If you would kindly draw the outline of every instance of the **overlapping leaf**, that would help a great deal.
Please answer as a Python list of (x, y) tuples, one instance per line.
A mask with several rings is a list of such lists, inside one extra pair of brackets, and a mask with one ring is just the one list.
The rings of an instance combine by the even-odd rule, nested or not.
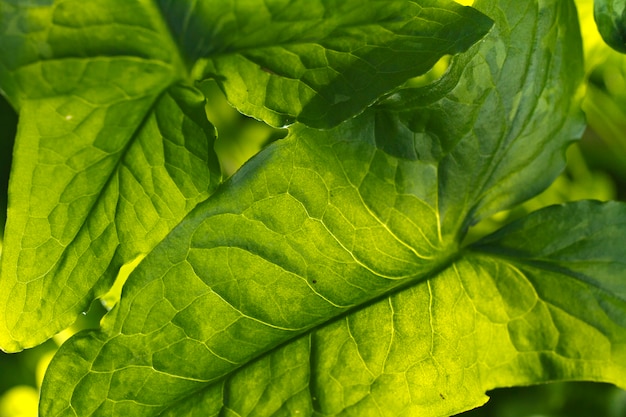
[(544, 8), (529, 2), (479, 2), (475, 5), (494, 18), (501, 15), (507, 20), (507, 25), (496, 25), (490, 36), (490, 41), (476, 46), (473, 53), (457, 56), (449, 72), (438, 82), (428, 87), (400, 90), (379, 106), (381, 110), (377, 116), (377, 141), (386, 152), (405, 158), (438, 162), (439, 175), (438, 203), (444, 235), (458, 233), (483, 218), (532, 197), (547, 187), (562, 170), (564, 163), (564, 150), (569, 143), (582, 135), (583, 123), (579, 105), (581, 97), (581, 80), (583, 71), (575, 9), (568, 3), (558, 6)]
[[(395, 112), (389, 102), (326, 132), (296, 124), (288, 137), (264, 150), (195, 210), (147, 257), (129, 279), (121, 303), (104, 319), (102, 331), (81, 333), (62, 346), (51, 366), (43, 391), (42, 415), (332, 415), (351, 416), (450, 415), (485, 402), (485, 390), (504, 385), (536, 383), (560, 379), (593, 379), (626, 386), (626, 291), (621, 279), (626, 250), (620, 239), (626, 231), (626, 208), (621, 204), (580, 203), (542, 210), (465, 249), (459, 248), (465, 229), (478, 218), (535, 194), (545, 183), (527, 185), (538, 169), (549, 176), (563, 166), (561, 151), (582, 126), (574, 110), (581, 73), (565, 70), (565, 62), (580, 62), (581, 49), (572, 2), (506, 2), (477, 4), (497, 21), (498, 29), (454, 64), (444, 90), (429, 90), (431, 101), (417, 106), (428, 115), (421, 118)], [(524, 76), (504, 76), (512, 66), (528, 69)], [(402, 93), (407, 101), (426, 96), (422, 90)], [(535, 49), (538, 44), (554, 50), (551, 58)], [(531, 34), (533, 42), (507, 43)], [(393, 142), (385, 129), (392, 126), (398, 134)], [(518, 163), (513, 154), (534, 159)]]
[(191, 60), (205, 58), (202, 74), (217, 80), (231, 103), (240, 111), (278, 127), (298, 121), (314, 127), (326, 128), (334, 126), (359, 113), (383, 94), (400, 85), (410, 78), (424, 73), (443, 55), (464, 51), (477, 40), (476, 33), (484, 34), (492, 23), (473, 9), (449, 1), (433, 0), (345, 0), (340, 2), (315, 0), (245, 2), (214, 0), (198, 1), (188, 0), (180, 1), (160, 0), (161, 5), (187, 57)]
[[(217, 49), (203, 51), (204, 56), (219, 62), (231, 48), (271, 48), (288, 40), (296, 45), (329, 36), (355, 50), (371, 49), (383, 65), (403, 62), (403, 69), (379, 68), (373, 71), (357, 59), (335, 67), (315, 82), (320, 86), (350, 93), (354, 108), (345, 114), (333, 114), (335, 124), (363, 109), (383, 92), (428, 69), (443, 54), (464, 50), (488, 30), (490, 22), (481, 14), (450, 2), (373, 2), (360, 5), (354, 14), (342, 14), (346, 9), (328, 1), (315, 4), (316, 10), (331, 12), (330, 27), (319, 27), (319, 16), (301, 26), (281, 13), (300, 13), (306, 5), (301, 2), (284, 9), (284, 2), (196, 2), (192, 20), (185, 2), (157, 5), (145, 0), (96, 0), (87, 5), (73, 0), (27, 3), (5, 0), (0, 3), (0, 87), (20, 113), (20, 126), (15, 151), (0, 289), (0, 305), (5, 313), (0, 323), (0, 346), (9, 352), (38, 344), (67, 325), (99, 294), (107, 290), (120, 265), (139, 254), (149, 252), (186, 213), (210, 194), (221, 178), (212, 146), (215, 133), (202, 112), (202, 98), (190, 88), (175, 86), (188, 79), (187, 69), (198, 56), (188, 50), (189, 45), (214, 45)], [(408, 27), (410, 39), (405, 42), (394, 32), (362, 37), (364, 28), (376, 27), (383, 19), (388, 29)], [(244, 24), (240, 30), (223, 22), (247, 22), (268, 31), (269, 37), (257, 37), (258, 29)], [(305, 62), (315, 62), (319, 50), (306, 48), (297, 56)], [(291, 100), (294, 91), (280, 85), (272, 94)], [(351, 83), (360, 82), (358, 90), (369, 91), (369, 81), (385, 86), (359, 96)], [(212, 21), (198, 34), (198, 20), (217, 17), (226, 21)], [(174, 28), (181, 44), (176, 46), (162, 17)], [(383, 4), (391, 6), (385, 15), (378, 15)], [(205, 7), (219, 7), (207, 16)], [(402, 12), (402, 20), (398, 6), (412, 6)], [(367, 75), (354, 77), (361, 67)], [(202, 36), (190, 42), (186, 35)], [(270, 13), (261, 19), (263, 6)], [(431, 47), (443, 38), (442, 47)], [(268, 27), (269, 18), (278, 20)], [(283, 31), (292, 25), (296, 31)]]

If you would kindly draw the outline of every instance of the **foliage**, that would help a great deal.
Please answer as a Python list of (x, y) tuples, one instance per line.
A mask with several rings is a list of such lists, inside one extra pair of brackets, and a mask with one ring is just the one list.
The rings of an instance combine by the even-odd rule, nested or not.
[(597, 383), (580, 382), (576, 383), (558, 383), (527, 387), (519, 387), (494, 391), (487, 406), (479, 408), (463, 413), (463, 417), (529, 417), (533, 416), (554, 417), (596, 416), (611, 417), (622, 417), (626, 415), (626, 391), (620, 390), (612, 386)]
[(622, 0), (599, 0), (594, 3), (594, 15), (597, 22), (600, 33), (608, 45), (621, 52), (626, 53), (626, 1)]
[[(472, 8), (441, 0), (196, 1), (94, 0), (86, 5), (78, 0), (25, 2), (0, 0), (0, 88), (20, 116), (13, 154), (0, 286), (0, 347), (9, 352), (39, 345), (68, 326), (98, 297), (114, 304), (97, 329), (78, 332), (59, 348), (44, 378), (40, 407), (41, 416), (77, 415), (451, 415), (485, 403), (487, 389), (562, 380), (604, 381), (626, 388), (626, 292), (624, 277), (626, 205), (614, 202), (579, 201), (517, 214), (512, 224), (483, 227), (493, 214), (514, 208), (545, 190), (565, 167), (564, 149), (582, 135), (583, 56), (578, 19), (573, 1), (477, 1)], [(273, 141), (233, 174), (219, 162), (216, 130), (205, 114), (215, 114), (215, 83), (238, 111), (288, 131), (286, 138)], [(415, 82), (445, 55), (454, 55), (446, 72), (433, 82)], [(122, 265), (142, 260), (126, 281)], [(114, 283), (124, 288), (120, 299), (109, 292)], [(280, 137), (265, 127), (264, 138)]]

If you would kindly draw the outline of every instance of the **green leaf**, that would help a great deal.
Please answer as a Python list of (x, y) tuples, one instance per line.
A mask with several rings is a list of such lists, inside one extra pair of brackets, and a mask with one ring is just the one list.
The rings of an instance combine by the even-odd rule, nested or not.
[(232, 104), (240, 111), (279, 128), (298, 121), (314, 127), (329, 128), (361, 112), (383, 94), (431, 68), (441, 56), (464, 51), (486, 33), (491, 25), (489, 19), (472, 9), (447, 0), (345, 0), (340, 2), (316, 0), (247, 2), (175, 0), (161, 0), (160, 3), (176, 37), (190, 62), (203, 57), (202, 76), (215, 78)]
[(605, 42), (614, 49), (622, 53), (626, 53), (626, 0), (594, 0), (594, 16), (600, 33)]
[[(508, 373), (496, 369), (493, 377), (498, 379), (499, 386), (506, 386), (533, 383), (537, 375), (546, 380), (583, 378), (595, 381), (609, 381), (623, 387), (626, 368), (626, 286), (623, 277), (626, 250), (622, 244), (626, 222), (626, 206), (621, 203), (578, 202), (559, 206), (552, 206), (534, 213), (473, 245), (472, 252), (505, 262), (532, 287), (532, 293), (496, 282), (500, 296), (511, 304), (527, 299), (528, 312), (507, 323), (511, 341), (519, 352), (535, 352), (524, 356), (524, 362), (535, 367), (523, 377), (512, 367)], [(549, 313), (545, 320), (532, 320), (532, 316), (540, 307)], [(507, 313), (511, 319), (516, 316), (510, 308)], [(515, 364), (505, 364), (506, 369)]]
[(0, 347), (9, 352), (36, 345), (70, 325), (95, 297), (106, 292), (121, 265), (142, 253), (148, 252), (201, 200), (207, 196), (220, 180), (220, 170), (213, 150), (214, 130), (204, 114), (204, 97), (193, 89), (175, 86), (182, 71), (159, 16), (147, 1), (98, 0), (85, 5), (78, 1), (28, 3), (0, 2), (0, 56), (0, 84), (20, 114), (9, 193), (10, 202), (3, 249), (0, 288)]
[(584, 124), (580, 103), (582, 98), (581, 81), (583, 76), (580, 34), (574, 5), (569, 2), (543, 7), (527, 2), (505, 2), (506, 6), (490, 1), (476, 1), (474, 6), (496, 20), (496, 25), (485, 40), (472, 47), (469, 52), (455, 57), (447, 74), (438, 82), (427, 87), (402, 89), (378, 106), (377, 123), (377, 141), (382, 149), (399, 157), (436, 163), (439, 179), (438, 203), (443, 234), (463, 232), (481, 219), (522, 202), (546, 189), (564, 168), (565, 147), (582, 135)]
[[(103, 330), (81, 333), (64, 344), (50, 366), (42, 391), (42, 415), (444, 415), (463, 411), (486, 401), (485, 391), (501, 385), (538, 383), (559, 379), (595, 379), (626, 386), (624, 350), (626, 311), (617, 260), (626, 258), (620, 237), (626, 232), (626, 205), (582, 203), (540, 211), (467, 249), (459, 249), (466, 227), (484, 216), (537, 193), (563, 165), (562, 149), (582, 127), (576, 107), (581, 74), (565, 64), (582, 60), (573, 2), (551, 2), (476, 4), (496, 21), (497, 28), (480, 44), (455, 61), (440, 90), (430, 90), (430, 100), (413, 106), (430, 114), (430, 119), (413, 118), (393, 107), (399, 103), (409, 104), (425, 90), (406, 91), (331, 130), (319, 131), (296, 123), (287, 138), (270, 145), (190, 213), (129, 277), (120, 302), (102, 322)], [(389, 141), (388, 128), (404, 134), (400, 143)], [(522, 242), (519, 247), (505, 238), (510, 234)], [(423, 121), (422, 132), (410, 122)], [(601, 343), (588, 346), (591, 335)], [(535, 159), (516, 162), (520, 155)]]
[[(353, 415), (358, 416), (451, 415), (480, 404), (486, 400), (483, 393), (496, 387), (567, 379), (616, 380), (623, 388), (626, 374), (626, 293), (623, 281), (624, 257), (626, 251), (621, 243), (625, 227), (626, 205), (583, 202), (550, 208), (536, 213), (488, 238), (432, 280), (391, 296), (319, 329), (265, 356), (198, 396), (183, 401), (165, 415), (181, 415), (190, 410), (212, 416), (223, 395), (224, 407), (237, 415)], [(571, 235), (557, 234), (573, 229)], [(567, 239), (551, 238), (565, 235)]]
[[(626, 386), (626, 290), (622, 279), (626, 251), (621, 243), (626, 227), (626, 205), (617, 203), (601, 204), (584, 202), (544, 209), (482, 241), (435, 278), (385, 298), (340, 318), (275, 349), (222, 379), (226, 366), (236, 367), (246, 351), (267, 341), (266, 334), (273, 330), (254, 320), (243, 311), (223, 310), (226, 285), (208, 288), (190, 273), (177, 277), (176, 286), (168, 285), (171, 277), (135, 283), (128, 294), (135, 305), (118, 312), (118, 326), (107, 335), (92, 333), (81, 334), (63, 346), (52, 365), (43, 391), (50, 400), (44, 402), (43, 415), (61, 415), (70, 402), (77, 415), (157, 415), (169, 406), (164, 415), (217, 415), (227, 410), (235, 415), (450, 415), (484, 403), (484, 392), (495, 387), (571, 379), (601, 380)], [(177, 291), (182, 287), (195, 294), (183, 305)], [(68, 377), (76, 383), (73, 393), (66, 388)], [(252, 281), (240, 279), (237, 284), (250, 287)], [(165, 291), (166, 299), (156, 300), (154, 296)], [(222, 299), (207, 310), (209, 300)], [(210, 360), (220, 364), (201, 369)], [(283, 314), (292, 305), (283, 304)], [(316, 312), (312, 308), (298, 315)], [(190, 269), (181, 263), (177, 269)], [(168, 338), (176, 334), (178, 342)]]

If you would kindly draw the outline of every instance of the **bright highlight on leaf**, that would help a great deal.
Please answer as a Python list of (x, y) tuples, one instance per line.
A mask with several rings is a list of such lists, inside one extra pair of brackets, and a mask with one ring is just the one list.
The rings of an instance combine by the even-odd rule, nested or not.
[[(47, 370), (40, 401), (40, 416), (448, 416), (479, 406), (492, 388), (567, 380), (604, 381), (626, 388), (625, 204), (582, 201), (544, 208), (466, 245), (467, 232), (479, 221), (523, 202), (545, 190), (565, 166), (564, 151), (585, 129), (580, 107), (583, 76), (580, 32), (574, 1), (476, 1), (471, 8), (443, 0), (231, 0), (109, 0), (26, 3), (0, 0), (0, 87), (20, 114), (0, 281), (0, 347), (10, 352), (37, 345), (68, 325), (98, 296), (115, 303), (98, 329), (79, 332), (62, 345)], [(237, 110), (274, 126), (289, 125), (287, 137), (269, 144), (225, 182), (214, 150), (216, 131), (205, 115), (214, 103), (204, 95), (214, 81)], [(441, 79), (417, 87), (408, 80), (425, 73), (445, 55), (454, 55)], [(136, 259), (142, 260), (127, 278), (118, 301), (111, 287), (122, 266)]]

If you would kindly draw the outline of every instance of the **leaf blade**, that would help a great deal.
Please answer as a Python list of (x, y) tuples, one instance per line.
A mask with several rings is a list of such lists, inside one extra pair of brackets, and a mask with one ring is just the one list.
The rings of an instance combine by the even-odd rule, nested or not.
[[(611, 382), (623, 387), (626, 364), (626, 306), (623, 295), (611, 295), (613, 282), (620, 282), (621, 269), (609, 263), (623, 258), (624, 248), (619, 243), (623, 234), (626, 205), (619, 203), (604, 204), (581, 202), (539, 211), (508, 227), (512, 234), (504, 230), (478, 244), (435, 278), (382, 299), (277, 348), (226, 377), (207, 384), (197, 392), (192, 388), (166, 411), (158, 410), (159, 415), (180, 415), (185, 412), (218, 415), (224, 408), (240, 415), (298, 414), (302, 415), (371, 416), (416, 414), (447, 417), (486, 402), (485, 391), (502, 386), (531, 384), (557, 380), (585, 379)], [(576, 233), (583, 242), (595, 246), (599, 229), (618, 230), (602, 246), (614, 256), (605, 256), (602, 269), (606, 293), (597, 293), (598, 284), (580, 287), (577, 276), (585, 275), (584, 262), (588, 255), (584, 245), (576, 247), (566, 257), (540, 249), (528, 253), (527, 240), (537, 240), (537, 230), (571, 227), (593, 212), (589, 227), (579, 227)], [(562, 262), (571, 273), (564, 274), (562, 269), (544, 269), (546, 256), (553, 262)], [(88, 333), (61, 347), (61, 355), (69, 348), (95, 336)], [(153, 395), (165, 395), (165, 387), (151, 378)], [(128, 408), (116, 408), (112, 401), (98, 411), (133, 412)], [(541, 233), (540, 242), (559, 244), (560, 238)], [(62, 369), (52, 368), (59, 377), (76, 364), (67, 360)], [(557, 226), (551, 221), (555, 218), (561, 219)], [(513, 239), (524, 234), (526, 240)], [(596, 344), (587, 343), (591, 336)]]
[[(203, 113), (204, 97), (183, 88), (172, 87), (180, 78), (181, 65), (177, 61), (177, 51), (167, 49), (171, 45), (154, 10), (141, 1), (125, 2), (103, 0), (93, 2), (86, 8), (71, 0), (58, 5), (16, 5), (6, 1), (1, 3), (3, 24), (0, 36), (7, 45), (22, 49), (2, 49), (3, 63), (0, 69), (2, 87), (21, 114), (10, 188), (11, 201), (3, 250), (0, 304), (4, 313), (0, 326), (0, 346), (7, 351), (15, 351), (38, 344), (71, 324), (96, 296), (106, 292), (120, 266), (153, 246), (200, 200), (206, 197), (219, 181), (220, 171), (212, 146), (216, 134)], [(181, 163), (192, 171), (193, 175), (180, 174)], [(158, 141), (165, 135), (167, 139), (165, 149)], [(134, 211), (133, 204), (143, 205), (139, 214)], [(120, 237), (127, 241), (118, 249)], [(138, 192), (147, 195), (143, 201)], [(187, 134), (184, 139), (177, 131)]]
[[(241, 415), (290, 413), (294, 415), (419, 415), (442, 416), (452, 415), (480, 405), (486, 401), (485, 391), (499, 387), (584, 378), (597, 381), (610, 381), (624, 387), (625, 307), (621, 265), (610, 265), (616, 259), (623, 259), (624, 204), (581, 202), (551, 208), (535, 213), (480, 243), (436, 278), (389, 297), (312, 332), (259, 359), (202, 394), (215, 399), (189, 398), (196, 410), (208, 410), (220, 403)], [(591, 277), (581, 261), (587, 260), (587, 247), (597, 247), (603, 229), (612, 237), (600, 245), (614, 255), (605, 255), (601, 269), (605, 294), (596, 293), (597, 283), (581, 287), (576, 282), (581, 275)], [(579, 241), (585, 241), (565, 255), (543, 251), (537, 241), (567, 244), (568, 236), (548, 232), (573, 227)], [(564, 265), (569, 271), (542, 268), (546, 259)], [(188, 408), (188, 404), (182, 404), (164, 415), (174, 415)], [(425, 326), (415, 326), (415, 322), (429, 323)], [(588, 223), (580, 227), (578, 220)], [(619, 292), (614, 284), (621, 284)]]
[(193, 2), (161, 1), (161, 5), (179, 42), (185, 49), (189, 60), (206, 59), (202, 76), (215, 78), (232, 104), (241, 112), (277, 127), (289, 125), (297, 121), (319, 128), (330, 128), (359, 113), (383, 94), (427, 70), (443, 55), (463, 51), (486, 33), (490, 25), (489, 20), (474, 10), (448, 1), (346, 1), (339, 3), (327, 1), (304, 1), (288, 2), (275, 0), (259, 4), (226, 3), (217, 1)]

